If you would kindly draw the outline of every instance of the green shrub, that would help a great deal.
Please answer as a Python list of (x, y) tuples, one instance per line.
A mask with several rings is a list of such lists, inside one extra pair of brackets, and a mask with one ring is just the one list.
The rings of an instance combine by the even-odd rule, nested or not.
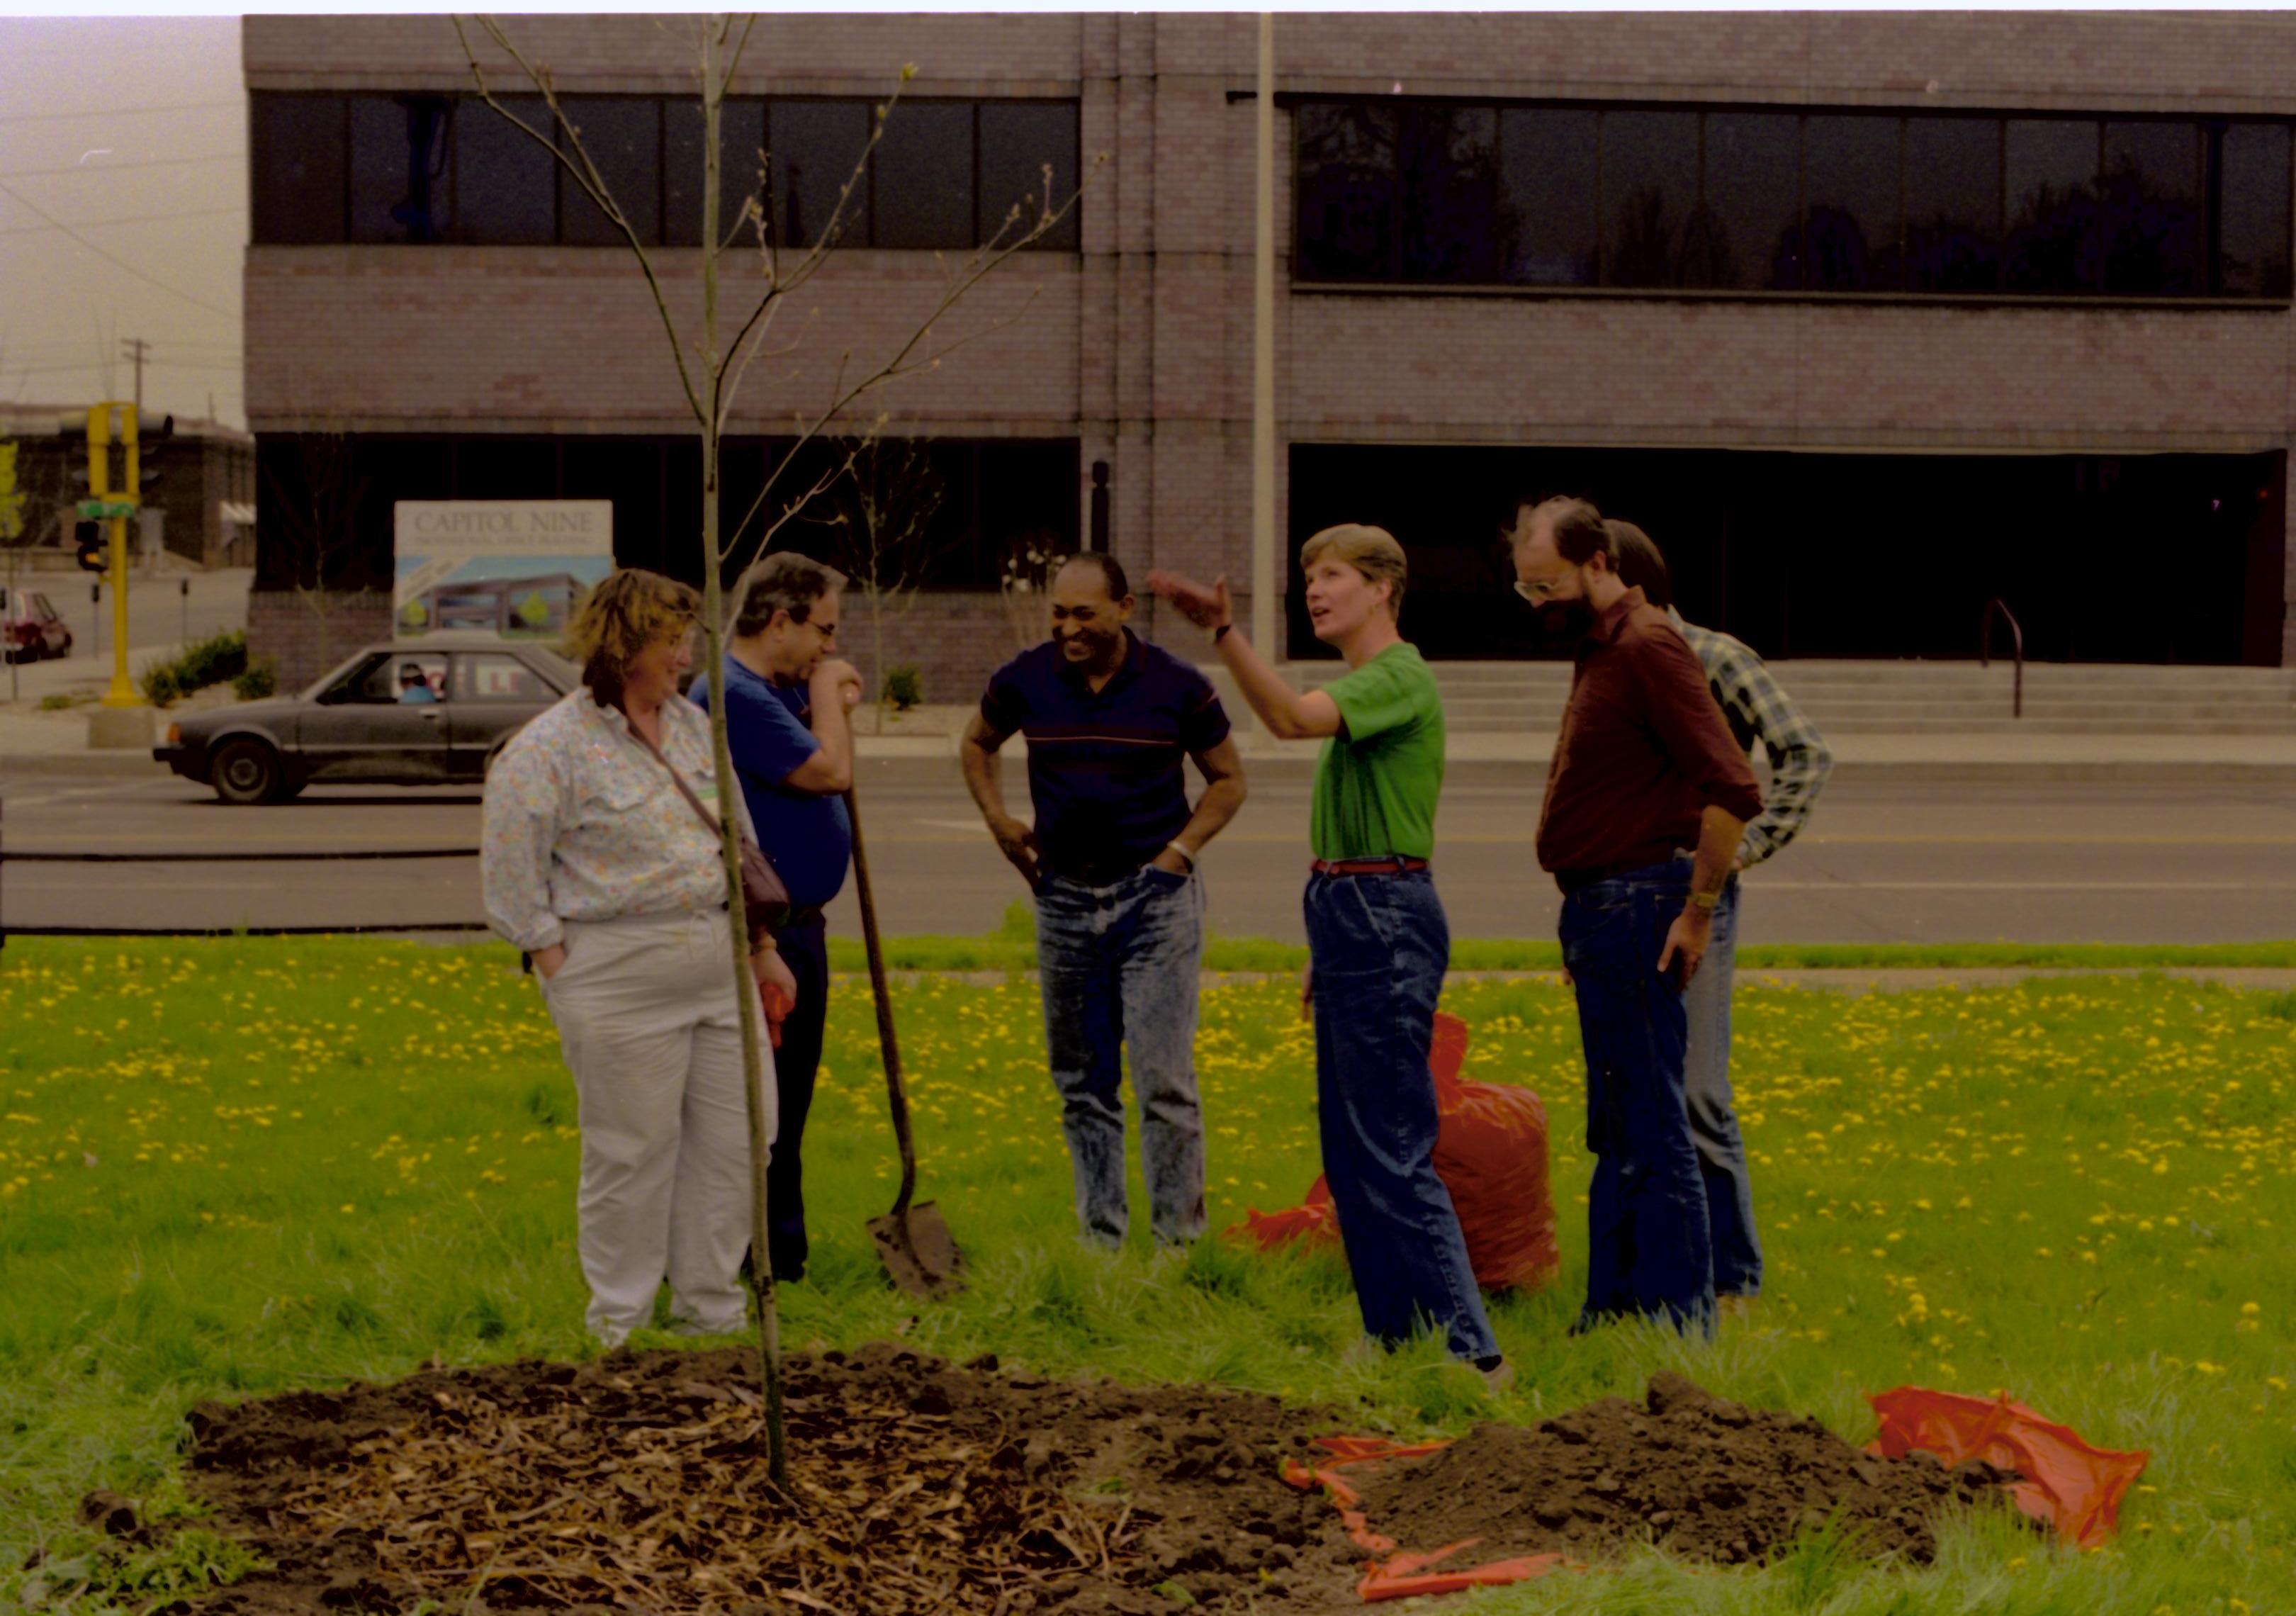
[(921, 672), (914, 665), (900, 665), (889, 669), (883, 677), (881, 699), (898, 711), (906, 711), (921, 703), (922, 697)]
[(78, 694), (57, 693), (42, 697), (38, 704), (39, 710), (45, 711), (65, 710), (81, 703), (86, 698)]
[(176, 664), (162, 661), (154, 661), (144, 669), (137, 679), (144, 698), (153, 706), (163, 709), (170, 706), (184, 693), (177, 677)]
[(242, 701), (261, 700), (274, 695), (277, 689), (277, 665), (275, 660), (267, 657), (247, 666), (232, 681), (234, 694)]
[(237, 677), (248, 666), (245, 635), (243, 629), (221, 633), (187, 646), (176, 662), (176, 680), (186, 693)]

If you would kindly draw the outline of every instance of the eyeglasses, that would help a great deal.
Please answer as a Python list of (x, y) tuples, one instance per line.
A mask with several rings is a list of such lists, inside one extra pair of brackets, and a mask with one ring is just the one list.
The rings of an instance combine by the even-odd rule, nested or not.
[(1520, 597), (1535, 606), (1543, 605), (1552, 598), (1555, 585), (1551, 582), (1531, 583), (1518, 580), (1512, 585), (1514, 591)]

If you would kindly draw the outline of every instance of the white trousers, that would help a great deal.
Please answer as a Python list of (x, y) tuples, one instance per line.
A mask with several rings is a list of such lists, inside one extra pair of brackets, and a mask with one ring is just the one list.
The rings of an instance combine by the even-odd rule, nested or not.
[[(579, 1259), (593, 1297), (586, 1317), (590, 1333), (612, 1346), (652, 1322), (656, 1292), (666, 1276), (671, 1287), (673, 1320), (683, 1330), (714, 1333), (740, 1331), (747, 1319), (738, 1267), (749, 1240), (751, 1198), (736, 987), (724, 912), (658, 914), (566, 926), (566, 961), (542, 988), (578, 1090), (583, 1160), (578, 1204)], [(760, 1048), (768, 1140), (774, 1136), (776, 1092), (770, 1048)]]

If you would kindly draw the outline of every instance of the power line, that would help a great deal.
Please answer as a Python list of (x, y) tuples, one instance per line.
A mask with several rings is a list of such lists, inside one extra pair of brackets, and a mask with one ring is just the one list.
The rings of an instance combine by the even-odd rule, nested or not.
[(82, 236), (4, 183), (0, 183), (0, 193), (4, 193), (56, 227), (69, 237), (135, 278), (201, 308), (228, 319), (236, 320), (242, 317), (238, 314), (210, 303), (159, 280)]
[[(226, 207), (165, 213), (116, 217), (103, 219), (75, 221), (75, 228), (105, 227), (217, 216), (227, 214), (244, 214), (249, 210), (243, 207)], [(53, 225), (0, 227), (0, 236), (50, 232), (61, 227)]]
[(217, 162), (234, 162), (243, 160), (245, 152), (184, 158), (136, 160), (125, 162), (102, 164), (93, 168), (78, 165), (53, 168), (14, 171), (0, 175), (0, 179), (68, 175), (91, 175), (167, 166), (182, 166)]
[[(0, 365), (0, 373), (25, 375), (81, 373), (102, 370), (106, 367), (101, 360), (78, 363), (30, 365)], [(172, 361), (148, 359), (145, 364), (157, 367), (175, 368), (205, 373), (237, 374), (241, 368), (237, 364)]]
[(245, 103), (241, 99), (78, 111), (18, 114), (0, 117), (0, 124), (10, 124), (156, 114), (178, 111), (242, 107)]

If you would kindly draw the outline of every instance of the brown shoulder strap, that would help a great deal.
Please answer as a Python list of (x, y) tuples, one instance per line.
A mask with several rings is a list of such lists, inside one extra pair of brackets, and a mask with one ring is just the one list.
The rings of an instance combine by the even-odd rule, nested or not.
[(722, 835), (722, 829), (717, 818), (708, 811), (696, 794), (676, 772), (660, 748), (640, 732), (625, 710), (622, 713), (628, 734), (648, 751), (662, 766), (674, 783), (714, 839)]

